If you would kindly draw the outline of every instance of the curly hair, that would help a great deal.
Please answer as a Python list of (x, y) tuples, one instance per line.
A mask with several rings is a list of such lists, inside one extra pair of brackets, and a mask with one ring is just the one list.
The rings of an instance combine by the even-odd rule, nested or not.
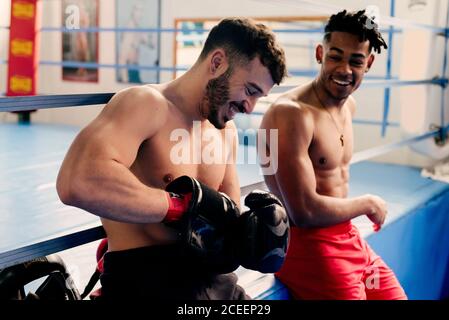
[(356, 12), (348, 12), (345, 10), (331, 16), (325, 27), (324, 39), (328, 42), (331, 37), (331, 33), (336, 31), (349, 33), (358, 36), (361, 43), (368, 40), (370, 45), (369, 50), (374, 49), (376, 53), (381, 53), (381, 47), (388, 48), (386, 43), (379, 31), (378, 26), (374, 21), (374, 17), (370, 18), (365, 14), (365, 10), (361, 10)]
[(275, 83), (279, 84), (287, 74), (285, 55), (283, 50), (276, 41), (274, 33), (265, 25), (246, 18), (227, 18), (222, 20), (210, 31), (200, 55), (200, 59), (204, 59), (210, 52), (217, 48), (223, 48), (229, 59), (230, 65), (236, 64), (243, 65), (257, 56), (259, 57), (261, 62), (270, 72), (272, 78)]

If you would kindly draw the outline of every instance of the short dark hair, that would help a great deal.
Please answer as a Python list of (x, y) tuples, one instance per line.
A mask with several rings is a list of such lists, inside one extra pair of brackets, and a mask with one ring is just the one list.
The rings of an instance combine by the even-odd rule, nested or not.
[(218, 48), (223, 48), (228, 57), (231, 66), (235, 63), (246, 63), (257, 56), (259, 57), (261, 62), (270, 72), (272, 78), (275, 83), (279, 84), (287, 74), (285, 54), (282, 48), (277, 44), (274, 33), (265, 25), (246, 18), (227, 18), (222, 20), (210, 31), (200, 55), (200, 59), (204, 59), (212, 51)]
[(346, 32), (358, 36), (361, 43), (368, 40), (370, 45), (369, 50), (374, 49), (377, 53), (381, 53), (381, 47), (388, 48), (386, 43), (379, 31), (378, 26), (374, 21), (374, 19), (369, 17), (365, 14), (365, 10), (361, 10), (356, 12), (348, 12), (345, 10), (331, 16), (325, 27), (325, 33), (324, 38), (327, 42), (330, 41), (332, 31), (333, 32)]

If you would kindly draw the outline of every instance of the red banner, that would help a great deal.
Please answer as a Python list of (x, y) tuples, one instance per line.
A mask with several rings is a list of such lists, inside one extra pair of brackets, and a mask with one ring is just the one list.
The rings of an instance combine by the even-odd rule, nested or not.
[(8, 68), (8, 78), (7, 95), (11, 96), (32, 95), (36, 95), (36, 86), (38, 66), (38, 51), (39, 47), (38, 38), (38, 30), (40, 26), (39, 0), (11, 0), (11, 13)]

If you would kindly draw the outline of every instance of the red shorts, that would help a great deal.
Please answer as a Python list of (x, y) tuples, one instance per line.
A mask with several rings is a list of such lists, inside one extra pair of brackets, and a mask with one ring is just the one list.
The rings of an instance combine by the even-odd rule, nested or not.
[(289, 289), (295, 299), (334, 299), (338, 300), (357, 299), (380, 300), (394, 300), (407, 299), (405, 293), (393, 272), (378, 255), (374, 252), (360, 235), (357, 228), (349, 221), (335, 226), (323, 228), (304, 228), (292, 227), (290, 233), (290, 241), (286, 259), (281, 269), (276, 275)]

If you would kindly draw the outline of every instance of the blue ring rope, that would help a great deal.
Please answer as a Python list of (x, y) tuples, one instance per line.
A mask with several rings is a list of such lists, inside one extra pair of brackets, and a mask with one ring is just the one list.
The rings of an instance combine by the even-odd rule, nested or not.
[[(328, 4), (320, 3), (316, 1), (306, 0), (277, 0), (276, 6), (283, 4), (292, 5), (304, 10), (305, 7), (311, 10), (319, 12), (322, 15), (331, 15), (344, 9), (344, 8), (336, 5), (332, 5)], [(447, 28), (443, 28), (432, 25), (428, 25), (414, 22), (408, 20), (400, 19), (396, 17), (386, 16), (381, 16), (380, 26), (393, 26), (397, 27), (422, 29), (426, 30), (431, 31), (440, 35), (445, 35), (447, 32)], [(255, 1), (268, 3), (273, 6), (273, 0), (255, 0)]]
[(440, 134), (440, 130), (434, 130), (424, 134), (411, 137), (400, 141), (372, 148), (358, 152), (354, 154), (350, 163), (353, 164), (367, 160), (384, 154), (399, 148), (405, 146), (427, 139), (436, 136)]
[[(442, 84), (441, 97), (440, 115), (441, 123), (440, 121), (442, 130), (441, 135), (442, 140), (445, 141), (446, 137), (447, 127), (445, 129), (445, 96), (447, 88), (447, 83), (443, 85)], [(448, 52), (448, 43), (449, 45), (447, 34), (444, 43), (444, 52), (443, 59), (442, 74), (443, 78), (445, 76), (447, 71), (448, 57), (447, 58)], [(447, 32), (449, 32), (449, 4), (447, 10), (446, 25), (447, 28), (448, 26)]]
[[(400, 141), (368, 149), (355, 153), (352, 158), (351, 163), (352, 164), (364, 161), (390, 152), (394, 150), (435, 136), (440, 135), (440, 130), (434, 130), (421, 135), (414, 136), (410, 138)], [(247, 194), (253, 190), (258, 189), (267, 190), (267, 187), (263, 180), (243, 187), (242, 186), (241, 191), (242, 195)], [(449, 126), (443, 129), (448, 131)]]
[[(391, 88), (385, 88), (384, 93), (384, 107), (382, 119), (383, 123), (381, 130), (381, 137), (385, 137), (386, 133), (388, 118), (390, 109), (391, 97)], [(388, 36), (388, 49), (387, 53), (386, 74), (386, 78), (391, 78), (392, 70), (392, 63), (393, 33), (389, 31)], [(390, 16), (395, 17), (395, 0), (390, 0)], [(390, 27), (390, 31), (394, 28)]]
[[(105, 104), (111, 99), (114, 93), (104, 93), (100, 94), (84, 94), (62, 95), (52, 95), (9, 97), (0, 99), (0, 112), (25, 111), (39, 109), (47, 109), (63, 107), (88, 106), (90, 105)], [(381, 125), (383, 122), (378, 121), (358, 119), (354, 119), (353, 123), (357, 124), (374, 125)], [(388, 126), (398, 127), (400, 123), (392, 122), (388, 122)], [(254, 112), (250, 115), (257, 116), (261, 116), (265, 113), (259, 112)]]
[[(65, 95), (31, 96), (16, 97), (0, 98), (0, 111), (21, 111), (38, 109), (88, 105), (103, 104), (108, 102), (114, 93), (103, 93), (99, 94), (81, 94)], [(389, 152), (393, 150), (440, 134), (441, 130), (447, 131), (449, 126), (420, 135), (416, 136), (397, 142), (365, 150), (354, 154), (351, 163), (357, 163)], [(266, 188), (264, 181), (246, 186), (241, 188), (243, 194), (248, 193), (256, 188)]]
[[(113, 27), (109, 28), (99, 27), (77, 28), (55, 27), (43, 27), (38, 30), (44, 32), (54, 32), (75, 33), (84, 32), (88, 33), (109, 32), (125, 32), (148, 33), (166, 33), (164, 32), (173, 33), (208, 33), (212, 29), (178, 28), (133, 28)], [(324, 28), (316, 28), (312, 29), (272, 29), (273, 32), (278, 33), (315, 33), (319, 34), (323, 32)]]
[[(421, 85), (436, 85), (440, 86), (443, 85), (447, 85), (449, 79), (445, 78), (433, 78), (435, 79), (412, 80), (401, 80), (397, 79), (385, 80), (367, 80), (362, 83), (361, 87), (365, 88), (380, 87), (406, 86)], [(289, 90), (296, 88), (297, 86), (284, 85), (286, 86), (275, 86), (269, 93), (282, 93)]]
[[(382, 121), (371, 120), (359, 119), (353, 119), (352, 122), (354, 124), (371, 125), (382, 126), (384, 122)], [(397, 122), (386, 122), (387, 127), (388, 126), (394, 127), (398, 127), (401, 125)], [(262, 116), (265, 114), (262, 112), (256, 111), (249, 114), (252, 116)]]
[[(114, 93), (96, 93), (94, 94), (79, 94), (57, 95), (24, 96), (0, 98), (0, 111), (22, 111), (39, 109), (89, 105), (102, 104), (107, 103)], [(439, 84), (444, 80), (446, 84), (448, 79), (433, 79), (429, 80), (404, 81), (396, 80), (390, 80), (386, 81), (370, 80), (365, 81), (365, 86), (383, 86), (388, 85), (393, 86), (406, 85)], [(283, 92), (297, 86), (277, 86), (272, 89), (271, 93), (276, 93)]]
[(84, 68), (88, 69), (105, 68), (111, 68), (118, 69), (125, 68), (131, 70), (143, 70), (166, 71), (170, 72), (175, 71), (185, 71), (189, 70), (187, 66), (172, 67), (153, 66), (147, 65), (137, 65), (115, 64), (101, 64), (90, 62), (66, 61), (40, 61), (39, 63), (40, 65), (59, 66), (71, 68)]
[[(154, 33), (192, 33), (205, 34), (211, 31), (210, 29), (180, 28), (179, 29), (173, 28), (135, 28), (113, 27), (108, 28), (102, 27), (75, 28), (59, 27), (43, 27), (38, 30), (41, 32), (52, 32), (75, 33), (85, 32), (86, 33), (116, 32)], [(271, 29), (275, 33), (294, 33), (317, 34), (322, 34), (324, 30), (323, 28), (315, 28), (311, 29)], [(401, 33), (404, 31), (401, 29), (392, 29), (392, 33)], [(391, 32), (388, 30), (383, 30), (383, 29), (379, 32), (384, 33)], [(9, 29), (7, 26), (5, 29)]]

